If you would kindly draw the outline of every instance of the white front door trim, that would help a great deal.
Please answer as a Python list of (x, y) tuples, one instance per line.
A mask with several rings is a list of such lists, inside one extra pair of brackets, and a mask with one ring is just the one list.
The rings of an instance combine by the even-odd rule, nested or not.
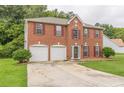
[(72, 45), (71, 47), (72, 51), (71, 55), (71, 59), (75, 59), (74, 56), (74, 47), (77, 46), (78, 48), (78, 58), (76, 59), (80, 59), (80, 48), (82, 48), (78, 45)]

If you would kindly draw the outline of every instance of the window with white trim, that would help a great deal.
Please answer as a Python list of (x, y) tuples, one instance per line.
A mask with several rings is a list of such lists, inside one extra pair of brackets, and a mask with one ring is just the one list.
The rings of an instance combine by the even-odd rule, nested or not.
[(89, 53), (89, 48), (86, 42), (85, 41), (83, 48), (83, 55), (84, 57), (88, 57)]
[(84, 28), (83, 35), (84, 37), (88, 37), (88, 34), (89, 32), (87, 28)]
[(95, 37), (98, 38), (100, 33), (99, 29), (98, 31), (97, 29), (95, 32)]
[(77, 29), (73, 29), (73, 39), (75, 39), (79, 38), (79, 30)]
[(39, 23), (36, 23), (36, 34), (43, 34), (43, 24)]
[(99, 57), (100, 53), (100, 49), (99, 46), (95, 46), (95, 56), (98, 57)]
[(56, 28), (56, 36), (62, 36), (62, 26), (57, 25)]

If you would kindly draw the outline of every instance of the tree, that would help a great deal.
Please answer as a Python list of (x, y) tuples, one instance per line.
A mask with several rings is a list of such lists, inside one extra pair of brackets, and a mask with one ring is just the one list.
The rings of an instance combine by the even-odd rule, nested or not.
[(0, 51), (0, 57), (10, 57), (12, 56), (12, 52), (16, 50), (25, 47), (23, 46), (24, 44), (24, 19), (29, 18), (34, 18), (48, 16), (46, 17), (51, 17), (66, 18), (70, 18), (73, 13), (74, 12), (66, 13), (62, 11), (58, 11), (57, 9), (52, 10), (48, 10), (46, 5), (25, 5), (27, 6), (19, 5), (1, 5), (0, 8), (0, 45), (2, 45), (2, 49)]
[(74, 12), (72, 11), (71, 11), (67, 13), (67, 19), (69, 19), (73, 17), (74, 16), (75, 16)]
[(35, 16), (35, 18), (44, 16), (44, 14), (47, 10), (47, 6), (45, 5), (25, 5), (27, 6), (22, 6), (25, 12), (26, 12), (24, 16), (26, 17), (24, 18), (34, 18)]
[(121, 38), (124, 42), (124, 28), (113, 28), (113, 31), (116, 38)]
[(115, 38), (114, 31), (113, 30), (113, 26), (109, 24), (104, 24), (96, 23), (95, 26), (99, 26), (104, 28), (104, 29), (103, 33), (109, 37), (110, 38)]
[(6, 23), (2, 21), (0, 21), (0, 41), (2, 45), (4, 45), (10, 42), (14, 39), (18, 37), (20, 35), (24, 33), (24, 29), (23, 31), (24, 27), (23, 29), (23, 24), (14, 24), (13, 22), (9, 28)]
[(23, 7), (18, 5), (2, 5), (4, 6), (0, 6), (0, 19), (2, 19), (8, 23), (8, 27), (9, 25), (10, 27), (11, 23), (17, 23), (18, 24), (23, 21), (24, 17), (24, 14), (26, 14), (26, 11), (24, 11)]
[(52, 10), (48, 10), (42, 14), (44, 15), (42, 16), (49, 17), (53, 17), (62, 18), (66, 18), (70, 17), (69, 14), (70, 13), (66, 13), (62, 11), (59, 11), (56, 9)]
[(101, 24), (100, 23), (96, 23), (95, 26), (101, 26)]
[(5, 31), (6, 27), (4, 22), (2, 21), (0, 21), (0, 45), (6, 44), (5, 43), (7, 35)]
[(20, 35), (16, 38), (10, 42), (3, 46), (2, 45), (2, 49), (0, 49), (0, 56), (1, 58), (6, 57), (12, 57), (12, 55), (13, 51), (17, 51), (16, 50), (24, 47), (24, 35), (22, 34)]

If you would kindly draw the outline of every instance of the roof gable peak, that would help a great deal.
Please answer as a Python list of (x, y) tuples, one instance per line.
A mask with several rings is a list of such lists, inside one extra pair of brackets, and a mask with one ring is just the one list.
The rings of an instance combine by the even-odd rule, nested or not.
[(69, 25), (70, 23), (73, 19), (78, 18), (81, 23), (83, 24), (83, 22), (80, 17), (76, 14), (74, 14), (76, 15), (72, 17), (68, 22)]

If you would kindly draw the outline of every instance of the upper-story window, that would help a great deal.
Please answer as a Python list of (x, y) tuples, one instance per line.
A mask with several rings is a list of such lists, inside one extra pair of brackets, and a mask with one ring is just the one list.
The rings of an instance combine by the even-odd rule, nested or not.
[(73, 39), (75, 39), (79, 38), (79, 30), (77, 29), (73, 29)]
[(95, 37), (98, 38), (100, 34), (100, 32), (101, 31), (97, 30), (95, 32)]
[(83, 36), (85, 37), (88, 37), (89, 32), (88, 29), (85, 28), (83, 32)]
[(62, 26), (57, 25), (56, 28), (56, 36), (62, 36)]
[(43, 24), (39, 23), (36, 23), (36, 34), (44, 34), (43, 29)]

